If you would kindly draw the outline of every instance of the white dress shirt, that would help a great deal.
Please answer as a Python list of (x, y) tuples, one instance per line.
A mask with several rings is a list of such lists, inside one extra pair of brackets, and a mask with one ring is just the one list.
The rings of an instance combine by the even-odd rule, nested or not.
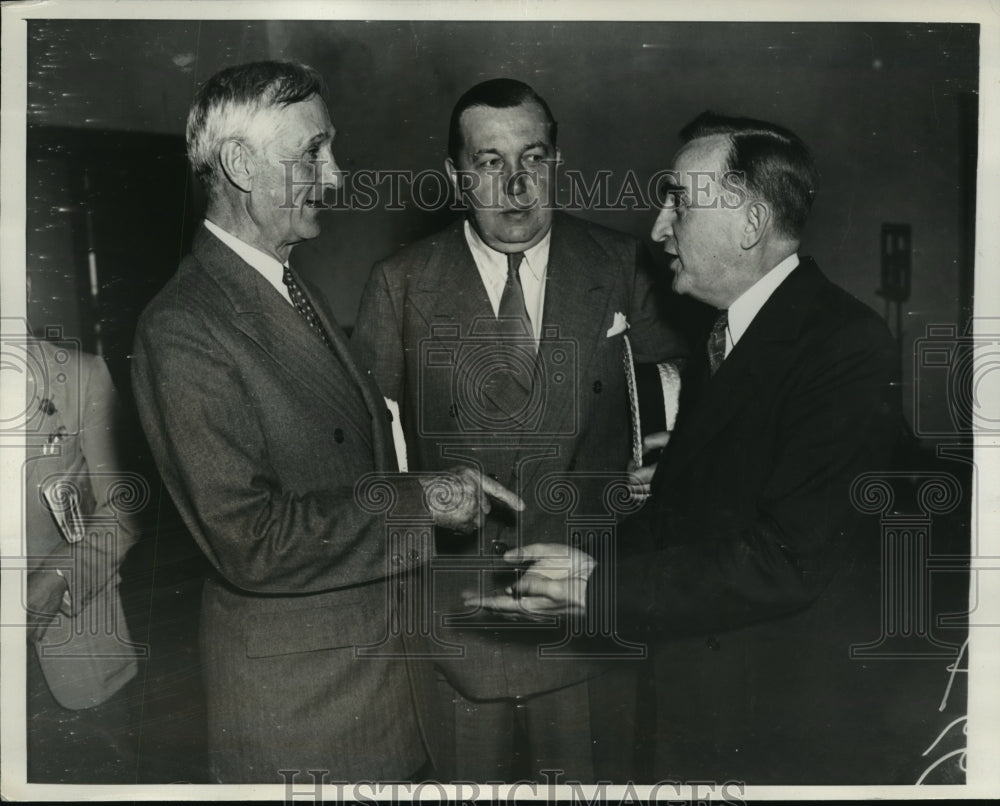
[(727, 357), (738, 342), (760, 310), (777, 288), (800, 263), (797, 254), (793, 253), (779, 263), (739, 297), (728, 309), (728, 320), (725, 357)]
[[(539, 243), (524, 252), (524, 258), (520, 265), (519, 272), (526, 308), (530, 319), (536, 343), (540, 340), (548, 259), (551, 236), (551, 228)], [(507, 254), (496, 251), (486, 244), (467, 220), (464, 225), (465, 237), (488, 295), (495, 316), (499, 315), (500, 302), (507, 279)]]
[(207, 229), (234, 252), (243, 260), (260, 273), (278, 292), (291, 305), (292, 303), (288, 289), (283, 280), (285, 266), (275, 258), (252, 246), (226, 231), (206, 218), (204, 223)]

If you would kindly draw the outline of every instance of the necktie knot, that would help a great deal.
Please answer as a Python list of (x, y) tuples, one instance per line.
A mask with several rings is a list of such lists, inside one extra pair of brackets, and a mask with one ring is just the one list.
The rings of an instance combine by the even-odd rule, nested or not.
[(526, 337), (530, 340), (533, 335), (533, 330), (530, 316), (527, 309), (523, 288), (520, 278), (519, 269), (524, 257), (524, 252), (507, 253), (508, 276), (501, 298), (498, 311), (498, 318), (503, 321), (502, 330), (509, 335), (522, 339)]
[(709, 336), (707, 347), (708, 356), (712, 376), (716, 373), (725, 358), (726, 348), (726, 334), (728, 326), (728, 316), (727, 311), (723, 311), (716, 319)]
[(507, 254), (508, 276), (508, 282), (520, 282), (519, 271), (520, 265), (524, 258), (524, 252), (513, 252)]

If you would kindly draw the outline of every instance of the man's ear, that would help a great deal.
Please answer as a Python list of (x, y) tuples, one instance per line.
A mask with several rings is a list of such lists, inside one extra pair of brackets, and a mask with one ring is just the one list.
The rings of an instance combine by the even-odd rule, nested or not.
[(745, 250), (753, 248), (761, 241), (771, 224), (772, 212), (768, 204), (760, 200), (755, 200), (747, 203), (746, 218), (741, 239), (741, 247)]
[(252, 189), (255, 167), (252, 156), (244, 143), (235, 139), (231, 139), (224, 142), (220, 148), (219, 159), (222, 170), (228, 181), (244, 192), (248, 192)]

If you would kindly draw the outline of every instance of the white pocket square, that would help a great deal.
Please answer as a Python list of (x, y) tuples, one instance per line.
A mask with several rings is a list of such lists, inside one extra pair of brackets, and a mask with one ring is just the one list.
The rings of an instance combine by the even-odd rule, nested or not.
[(614, 315), (614, 319), (612, 325), (608, 330), (606, 334), (608, 338), (615, 336), (627, 330), (630, 326), (624, 314), (620, 312), (616, 312)]

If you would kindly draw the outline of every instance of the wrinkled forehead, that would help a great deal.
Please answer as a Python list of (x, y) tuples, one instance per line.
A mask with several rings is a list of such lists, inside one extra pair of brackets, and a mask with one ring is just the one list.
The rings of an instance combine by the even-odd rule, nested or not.
[(316, 94), (305, 100), (288, 105), (270, 105), (263, 108), (255, 115), (252, 125), (263, 142), (271, 142), (279, 139), (306, 140), (315, 136), (327, 135), (333, 137), (334, 131), (325, 102)]

